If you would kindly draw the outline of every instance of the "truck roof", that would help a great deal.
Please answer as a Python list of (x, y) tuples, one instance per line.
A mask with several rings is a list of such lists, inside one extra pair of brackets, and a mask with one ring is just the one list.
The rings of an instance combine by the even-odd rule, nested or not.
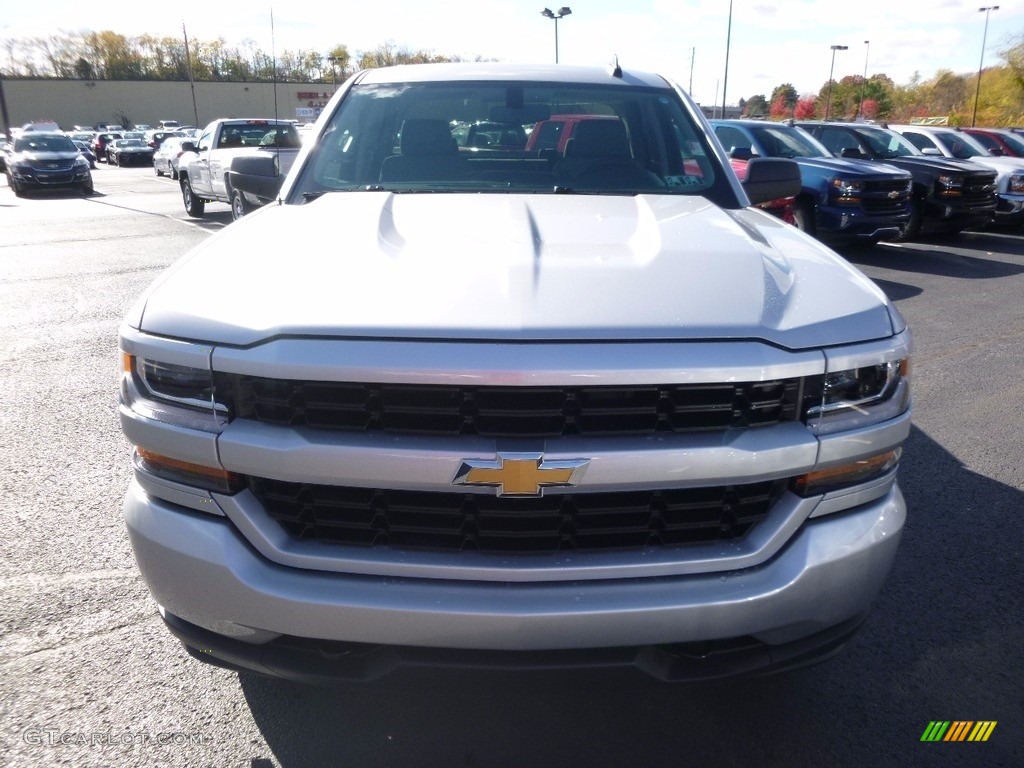
[(611, 82), (619, 82), (625, 86), (664, 87), (668, 84), (665, 78), (653, 73), (622, 69), (620, 76), (613, 75), (612, 68), (546, 64), (511, 64), (499, 62), (482, 62), (478, 63), (457, 63), (402, 65), (364, 70), (358, 75), (360, 83), (368, 84), (372, 83), (495, 80), (527, 80), (535, 82), (563, 82), (577, 84), (607, 84)]

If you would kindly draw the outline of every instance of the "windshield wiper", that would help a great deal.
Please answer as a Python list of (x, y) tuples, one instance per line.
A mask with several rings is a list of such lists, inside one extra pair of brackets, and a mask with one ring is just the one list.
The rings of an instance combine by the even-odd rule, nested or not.
[(576, 188), (560, 185), (556, 185), (550, 190), (555, 194), (579, 195), (632, 194), (636, 192), (628, 192), (624, 190), (618, 190), (605, 188), (599, 189), (589, 188)]
[(316, 200), (326, 194), (330, 193), (350, 191), (393, 191), (380, 184), (369, 184), (362, 186), (305, 192), (302, 196), (303, 200), (308, 202)]

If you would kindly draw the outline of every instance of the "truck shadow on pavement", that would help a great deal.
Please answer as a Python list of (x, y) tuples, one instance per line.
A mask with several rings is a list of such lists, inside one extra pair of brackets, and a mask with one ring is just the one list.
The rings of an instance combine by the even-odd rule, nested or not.
[(192, 225), (210, 232), (216, 232), (233, 223), (233, 219), (230, 211), (207, 211), (202, 218), (189, 217), (186, 215), (181, 215), (180, 220)]
[[(1020, 765), (1024, 714), (1018, 677), (1024, 665), (1024, 579), (1020, 565), (1020, 528), (1024, 491), (971, 471), (928, 435), (915, 427), (905, 447), (900, 477), (909, 512), (895, 566), (865, 626), (855, 640), (837, 656), (820, 665), (770, 677), (701, 687), (669, 686), (617, 674), (592, 673), (584, 679), (549, 673), (540, 677), (431, 671), (407, 686), (393, 682), (340, 689), (310, 688), (243, 674), (238, 678), (254, 719), (273, 754), (253, 757), (253, 764), (263, 766), (573, 766), (843, 766), (978, 765)], [(921, 737), (930, 720), (989, 719), (999, 723), (986, 744), (921, 744)]]
[[(1013, 276), (1024, 272), (1024, 261), (1016, 264), (994, 258), (988, 259), (962, 253), (948, 243), (931, 247), (918, 243), (881, 244), (870, 249), (848, 250), (841, 253), (847, 260), (859, 266), (867, 266), (962, 279), (990, 279)], [(994, 254), (1001, 253), (1024, 258), (1024, 242), (1016, 242), (1006, 247), (998, 239), (988, 238), (983, 242), (972, 243), (971, 248), (986, 250)]]
[(191, 224), (199, 228), (213, 232), (218, 231), (233, 222), (230, 210), (208, 212), (201, 218), (190, 217), (182, 210), (180, 214), (170, 215), (166, 213), (154, 211), (148, 211), (135, 206), (111, 202), (101, 199), (105, 196), (100, 192), (96, 192), (84, 199), (89, 202), (155, 218), (177, 220)]

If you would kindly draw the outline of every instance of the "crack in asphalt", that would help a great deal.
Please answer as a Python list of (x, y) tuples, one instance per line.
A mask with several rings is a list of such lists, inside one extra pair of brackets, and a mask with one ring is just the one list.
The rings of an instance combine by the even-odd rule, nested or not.
[[(0, 656), (0, 669), (6, 669), (19, 662), (34, 661), (46, 654), (71, 651), (78, 647), (120, 632), (152, 621), (157, 613), (141, 612), (130, 620), (113, 626), (108, 626), (93, 632), (88, 632), (81, 636), (56, 645), (20, 651), (16, 648), (19, 644), (17, 637), (13, 638), (9, 635), (4, 639), (13, 646), (14, 653), (7, 652)], [(23, 637), (20, 644), (27, 644), (32, 639)]]

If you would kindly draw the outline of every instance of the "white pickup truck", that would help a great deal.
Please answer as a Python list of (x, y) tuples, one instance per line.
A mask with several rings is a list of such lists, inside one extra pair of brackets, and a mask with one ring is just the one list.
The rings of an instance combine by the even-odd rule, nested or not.
[[(293, 123), (279, 119), (216, 119), (206, 126), (197, 142), (186, 142), (181, 145), (187, 151), (180, 159), (179, 179), (185, 210), (191, 217), (203, 217), (207, 202), (222, 202), (230, 204), (235, 219), (273, 198), (299, 151), (301, 141)], [(235, 161), (241, 161), (241, 165), (259, 166), (263, 183), (258, 185), (235, 184), (231, 174)]]
[[(902, 445), (911, 434), (910, 329), (879, 287), (822, 243), (751, 204), (800, 194), (800, 168), (790, 159), (753, 157), (741, 186), (723, 146), (684, 89), (661, 76), (629, 69), (456, 63), (368, 69), (347, 80), (327, 108), (271, 205), (204, 241), (150, 287), (121, 324), (121, 425), (136, 450), (123, 514), (140, 570), (169, 628), (195, 657), (221, 666), (309, 682), (365, 681), (433, 666), (540, 673), (606, 668), (670, 681), (696, 682), (789, 669), (829, 657), (857, 632), (892, 566), (908, 509), (896, 481)], [(569, 114), (610, 117), (579, 120), (564, 148), (526, 148), (524, 126)], [(518, 136), (521, 143), (458, 145), (463, 128), (487, 124)], [(313, 232), (318, 242), (296, 249), (295, 234)]]

